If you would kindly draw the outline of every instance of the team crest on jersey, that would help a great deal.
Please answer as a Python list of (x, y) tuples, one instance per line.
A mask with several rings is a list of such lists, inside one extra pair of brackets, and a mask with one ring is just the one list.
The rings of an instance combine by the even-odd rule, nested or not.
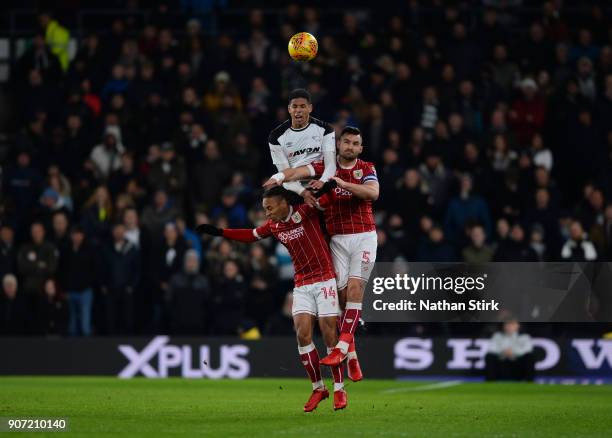
[(363, 171), (362, 169), (358, 169), (353, 171), (353, 177), (356, 179), (361, 179), (363, 176)]
[(295, 212), (291, 217), (294, 223), (300, 223), (302, 219), (300, 214), (298, 213), (300, 212)]

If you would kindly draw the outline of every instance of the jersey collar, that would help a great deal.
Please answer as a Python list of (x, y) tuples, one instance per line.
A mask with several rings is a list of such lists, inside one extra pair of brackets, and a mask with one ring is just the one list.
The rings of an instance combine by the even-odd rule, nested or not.
[(355, 160), (355, 162), (352, 166), (348, 167), (342, 166), (340, 163), (339, 158), (337, 158), (337, 163), (339, 168), (347, 170), (352, 169), (356, 166), (357, 162), (357, 160)]
[(283, 222), (288, 222), (290, 219), (293, 213), (293, 208), (290, 204), (290, 207), (289, 212), (286, 218), (281, 221)]
[(296, 129), (291, 126), (291, 122), (290, 125), (290, 129), (295, 132), (299, 132), (304, 130), (308, 128), (310, 126), (311, 122), (311, 118), (309, 116), (308, 123), (302, 128)]

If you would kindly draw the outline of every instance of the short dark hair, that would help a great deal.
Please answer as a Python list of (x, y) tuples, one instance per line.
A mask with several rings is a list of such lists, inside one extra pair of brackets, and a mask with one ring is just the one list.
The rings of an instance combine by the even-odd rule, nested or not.
[(346, 134), (359, 135), (361, 136), (362, 134), (359, 128), (351, 126), (347, 126), (343, 128), (340, 134), (340, 138), (341, 137)]
[(289, 202), (289, 192), (284, 187), (280, 186), (275, 186), (265, 191), (262, 196), (262, 199), (274, 197), (280, 197), (288, 202)]
[(309, 92), (305, 89), (301, 88), (298, 88), (291, 91), (288, 97), (288, 102), (290, 103), (293, 99), (302, 98), (306, 99), (308, 103), (311, 103), (311, 96)]

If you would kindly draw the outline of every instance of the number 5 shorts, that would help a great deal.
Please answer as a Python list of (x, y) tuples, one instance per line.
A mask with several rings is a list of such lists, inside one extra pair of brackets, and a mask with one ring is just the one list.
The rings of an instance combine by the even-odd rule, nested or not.
[(331, 239), (330, 246), (338, 286), (339, 290), (344, 289), (347, 285), (349, 278), (358, 278), (367, 283), (373, 269), (376, 258), (377, 246), (377, 235), (376, 230), (362, 233), (333, 235)]
[(330, 317), (339, 315), (338, 291), (335, 278), (332, 279), (302, 286), (294, 288), (293, 295), (293, 299), (292, 314), (295, 315), (301, 313), (305, 313), (320, 317)]

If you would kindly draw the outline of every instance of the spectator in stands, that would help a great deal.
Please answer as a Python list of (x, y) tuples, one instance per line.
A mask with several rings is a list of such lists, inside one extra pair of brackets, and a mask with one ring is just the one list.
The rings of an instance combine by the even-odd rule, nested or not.
[(44, 282), (42, 294), (40, 316), (40, 333), (47, 335), (64, 335), (66, 331), (67, 314), (68, 310), (65, 302), (65, 298), (58, 288), (57, 282), (51, 278)]
[(466, 241), (465, 230), (466, 223), (478, 223), (483, 225), (486, 234), (490, 234), (491, 230), (491, 221), (488, 207), (484, 199), (478, 195), (472, 193), (473, 184), (472, 177), (468, 174), (464, 174), (460, 179), (460, 191), (459, 195), (451, 200), (448, 206), (445, 219), (445, 233), (449, 242), (453, 243), (458, 247), (462, 247)]
[(519, 333), (520, 325), (519, 321), (511, 317), (503, 323), (503, 331), (495, 333), (491, 339), (486, 357), (486, 381), (505, 380), (533, 381), (535, 372), (532, 341), (529, 335)]
[(504, 261), (509, 262), (530, 262), (537, 261), (537, 255), (533, 249), (529, 246), (529, 242), (525, 238), (525, 233), (523, 227), (517, 223), (511, 227), (509, 238), (502, 240), (500, 240), (495, 252), (493, 259), (493, 261), (498, 262)]
[(106, 186), (99, 186), (84, 204), (82, 214), (82, 224), (86, 234), (92, 241), (94, 245), (104, 241), (108, 236), (110, 230), (110, 226), (113, 218), (113, 208), (112, 199)]
[(190, 249), (184, 254), (183, 270), (172, 275), (169, 282), (168, 296), (170, 308), (170, 330), (176, 334), (203, 334), (207, 332), (210, 316), (207, 312), (211, 309), (206, 305), (209, 301), (210, 289), (208, 281), (205, 276), (200, 273), (200, 260), (196, 250)]
[(23, 297), (18, 290), (18, 282), (16, 276), (10, 273), (2, 276), (2, 293), (0, 296), (0, 335), (22, 335), (25, 333), (26, 321), (33, 316), (27, 313)]
[(69, 48), (70, 33), (68, 29), (64, 27), (48, 12), (44, 12), (39, 15), (39, 23), (45, 34), (45, 39), (50, 48), (52, 53), (58, 57), (61, 67), (64, 72), (67, 71), (70, 63)]
[(221, 205), (216, 206), (212, 211), (211, 216), (213, 220), (217, 220), (221, 216), (226, 217), (230, 228), (245, 228), (247, 223), (247, 213), (246, 208), (242, 204), (238, 202), (238, 193), (236, 189), (232, 188), (228, 188), (223, 191), (221, 199)]
[(67, 215), (65, 211), (59, 211), (53, 214), (52, 221), (52, 232), (50, 237), (50, 241), (56, 246), (60, 254), (69, 246), (70, 239), (69, 232), (70, 223)]
[(247, 290), (247, 286), (241, 273), (238, 264), (232, 260), (227, 260), (223, 265), (223, 269), (222, 276), (216, 285), (212, 293), (211, 300), (209, 304), (208, 313), (212, 315), (212, 334), (219, 335), (236, 335), (241, 322), (244, 316), (244, 309)]
[(3, 278), (5, 274), (11, 273), (16, 271), (16, 266), (17, 250), (15, 246), (15, 236), (14, 229), (7, 224), (2, 224), (0, 227), (0, 278)]
[(29, 214), (37, 201), (43, 180), (40, 172), (32, 165), (30, 152), (25, 151), (20, 151), (17, 156), (17, 161), (16, 166), (7, 169), (4, 181), (3, 187), (8, 193), (14, 204), (18, 219), (27, 221), (29, 218)]
[(154, 194), (152, 205), (145, 207), (141, 219), (142, 225), (146, 227), (153, 239), (158, 240), (161, 235), (164, 228), (165, 224), (174, 220), (178, 214), (176, 209), (172, 205), (166, 192), (162, 190), (157, 190)]
[(568, 261), (580, 262), (597, 260), (597, 252), (594, 245), (588, 238), (587, 234), (585, 233), (581, 223), (577, 220), (573, 220), (569, 228), (570, 234), (568, 239), (564, 244), (561, 251), (561, 256), (563, 260)]
[(541, 96), (538, 95), (538, 87), (535, 81), (531, 78), (526, 78), (521, 81), (520, 85), (522, 96), (513, 103), (509, 116), (519, 143), (523, 147), (530, 144), (533, 135), (541, 129), (544, 123), (546, 113), (545, 103)]
[(59, 276), (62, 289), (68, 294), (69, 316), (68, 332), (70, 336), (88, 336), (92, 334), (91, 321), (94, 290), (97, 281), (99, 266), (95, 252), (86, 240), (83, 228), (76, 224), (70, 231), (70, 245), (61, 252), (61, 260)]
[(419, 246), (417, 254), (417, 260), (423, 262), (437, 262), (441, 263), (446, 262), (453, 262), (457, 261), (455, 252), (452, 246), (445, 239), (444, 233), (441, 227), (437, 225), (433, 225), (429, 231), (427, 237), (423, 239), (423, 240)]
[(272, 317), (268, 319), (266, 326), (265, 334), (275, 336), (292, 336), (295, 332), (292, 313), (293, 299), (293, 292), (287, 292), (280, 311), (276, 312)]
[(22, 284), (22, 288), (26, 302), (26, 309), (30, 317), (28, 320), (28, 328), (30, 332), (34, 332), (38, 331), (39, 320), (43, 306), (42, 294), (45, 281), (56, 273), (58, 267), (59, 255), (57, 247), (51, 243), (45, 240), (45, 230), (43, 224), (39, 222), (35, 222), (30, 226), (31, 236), (31, 243), (23, 244), (20, 248), (18, 254), (18, 270), (23, 279)]
[(112, 242), (104, 248), (102, 273), (100, 277), (101, 283), (101, 296), (104, 308), (104, 325), (106, 334), (129, 334), (134, 332), (134, 293), (140, 281), (141, 271), (139, 252), (134, 245), (125, 238), (125, 226), (121, 224), (115, 224), (112, 229)]
[(174, 145), (169, 142), (164, 142), (161, 147), (161, 160), (154, 164), (148, 175), (148, 181), (149, 185), (152, 190), (163, 190), (173, 199), (180, 203), (182, 194), (186, 185), (186, 172), (184, 164), (181, 158), (176, 156)]
[(494, 251), (492, 247), (486, 244), (486, 233), (482, 225), (473, 225), (469, 231), (470, 245), (464, 248), (462, 252), (463, 261), (472, 264), (481, 264), (490, 262), (493, 259)]
[(107, 179), (113, 171), (118, 171), (121, 167), (121, 156), (126, 151), (121, 141), (121, 134), (119, 126), (107, 126), (104, 133), (103, 142), (95, 146), (92, 151), (90, 157), (96, 167), (97, 174), (103, 179)]

